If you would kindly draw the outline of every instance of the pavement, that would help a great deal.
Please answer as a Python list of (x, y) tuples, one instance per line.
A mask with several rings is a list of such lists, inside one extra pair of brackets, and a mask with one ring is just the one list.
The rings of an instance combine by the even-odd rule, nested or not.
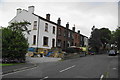
[(14, 72), (19, 71), (26, 69), (32, 68), (38, 66), (36, 64), (30, 63), (19, 63), (21, 64), (17, 64), (8, 66), (2, 66), (2, 75)]
[(61, 58), (57, 58), (43, 57), (39, 58), (41, 57), (34, 58), (28, 57), (26, 59), (26, 63), (23, 63), (14, 65), (6, 66), (2, 66), (2, 75), (10, 73), (19, 71), (32, 68), (37, 67), (38, 62), (39, 63), (52, 62), (58, 61), (62, 59)]

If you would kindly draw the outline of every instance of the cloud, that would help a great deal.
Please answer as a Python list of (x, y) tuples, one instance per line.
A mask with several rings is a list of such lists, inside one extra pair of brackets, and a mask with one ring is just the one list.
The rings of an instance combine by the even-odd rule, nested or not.
[(60, 17), (62, 21), (62, 25), (65, 26), (68, 21), (70, 24), (70, 28), (71, 30), (74, 24), (76, 25), (76, 31), (79, 30), (82, 32), (80, 33), (87, 35), (85, 36), (90, 36), (91, 29), (94, 24), (97, 28), (106, 27), (107, 27), (111, 30), (114, 30), (117, 26), (118, 18), (117, 3), (115, 2), (6, 2), (1, 5), (0, 6), (0, 14), (3, 14), (1, 15), (0, 16), (0, 26), (7, 26), (7, 24), (16, 14), (16, 10), (17, 8), (28, 9), (28, 6), (32, 5), (35, 6), (35, 13), (45, 18), (45, 15), (48, 13), (52, 14), (51, 15), (51, 20), (55, 22), (57, 22), (58, 17)]

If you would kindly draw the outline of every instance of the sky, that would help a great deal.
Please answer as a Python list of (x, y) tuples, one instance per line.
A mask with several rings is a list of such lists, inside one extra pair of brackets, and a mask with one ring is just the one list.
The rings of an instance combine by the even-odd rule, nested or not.
[(28, 6), (35, 6), (35, 10), (34, 13), (42, 17), (46, 18), (46, 14), (51, 14), (50, 19), (52, 21), (57, 23), (58, 16), (59, 17), (61, 18), (61, 22), (62, 26), (65, 26), (68, 21), (70, 25), (69, 28), (72, 29), (72, 28), (75, 24), (76, 31), (76, 33), (79, 29), (81, 33), (82, 34), (88, 37), (91, 35), (91, 29), (94, 24), (96, 28), (104, 28), (102, 27), (108, 28), (113, 31), (114, 30), (117, 28), (118, 24), (118, 0), (29, 0), (0, 0), (0, 26), (4, 27), (8, 26), (8, 22), (13, 19), (16, 15), (16, 9), (18, 9), (19, 8), (28, 10)]

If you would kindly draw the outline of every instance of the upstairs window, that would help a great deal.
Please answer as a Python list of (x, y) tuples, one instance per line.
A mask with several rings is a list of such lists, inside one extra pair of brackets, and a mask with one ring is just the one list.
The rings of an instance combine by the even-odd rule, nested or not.
[(55, 34), (55, 26), (53, 26), (53, 34)]
[(70, 37), (70, 32), (68, 32), (68, 37)]
[(37, 21), (34, 21), (33, 26), (33, 30), (37, 30)]
[(66, 35), (66, 29), (64, 32), (64, 38)]
[(58, 34), (60, 37), (61, 33), (61, 28), (59, 28), (58, 30)]
[(48, 25), (49, 24), (45, 23), (45, 31), (48, 32)]

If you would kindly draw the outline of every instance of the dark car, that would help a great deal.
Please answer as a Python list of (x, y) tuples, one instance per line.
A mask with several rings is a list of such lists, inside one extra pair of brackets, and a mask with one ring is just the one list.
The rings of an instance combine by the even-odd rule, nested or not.
[(77, 54), (81, 56), (79, 57), (83, 56), (86, 56), (86, 52), (82, 51), (82, 49), (80, 48), (74, 47), (70, 47), (66, 49), (66, 53), (69, 54)]

